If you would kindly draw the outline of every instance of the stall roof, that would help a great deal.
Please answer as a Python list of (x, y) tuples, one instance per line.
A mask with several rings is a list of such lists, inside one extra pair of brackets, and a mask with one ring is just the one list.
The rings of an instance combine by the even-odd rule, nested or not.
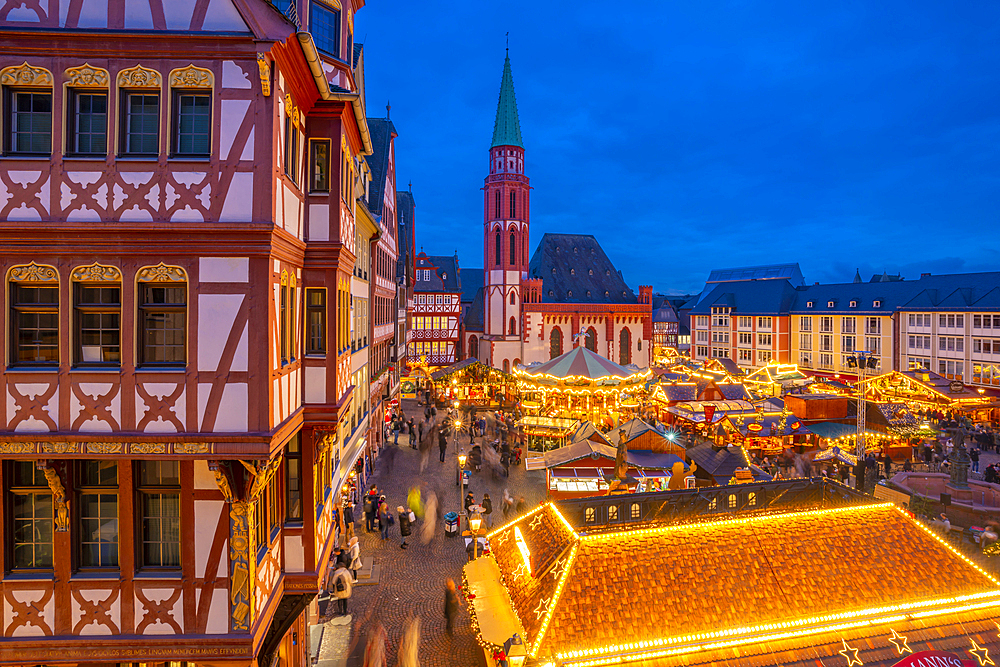
[(593, 352), (581, 345), (537, 367), (517, 370), (519, 374), (531, 376), (549, 376), (560, 380), (569, 379), (599, 380), (607, 378), (616, 378), (625, 379), (639, 376), (646, 377), (649, 373), (648, 369), (637, 372), (624, 367), (609, 360)]
[[(828, 439), (835, 439), (847, 436), (851, 436), (855, 435), (857, 431), (857, 427), (856, 423), (845, 424), (845, 423), (826, 421), (828, 422), (818, 422), (809, 424), (809, 430), (820, 437)], [(884, 436), (884, 434), (866, 430), (866, 434)]]
[[(783, 415), (779, 414), (765, 414), (758, 420), (755, 416), (740, 423), (730, 416), (729, 421), (741, 435), (751, 437), (786, 436), (808, 434), (813, 432), (807, 427), (793, 414), (789, 413), (784, 416), (785, 424), (783, 429), (779, 428)], [(750, 431), (750, 424), (760, 423), (761, 427), (760, 431)], [(774, 431), (771, 431), (773, 425)]]
[(839, 461), (851, 465), (856, 465), (857, 461), (857, 457), (835, 446), (821, 452), (814, 457), (813, 462)]
[(688, 421), (699, 423), (705, 423), (705, 406), (715, 406), (715, 411), (711, 423), (721, 422), (728, 414), (745, 413), (754, 413), (754, 405), (746, 401), (736, 400), (734, 401), (688, 401), (680, 402), (676, 405), (667, 408), (668, 412), (681, 417)]
[(448, 366), (435, 371), (431, 375), (431, 379), (437, 381), (454, 373), (476, 365), (482, 366), (489, 369), (490, 371), (509, 376), (510, 374), (506, 373), (502, 370), (483, 364), (477, 359), (473, 357), (469, 357)]
[[(936, 647), (954, 651), (974, 637), (994, 654), (999, 644), (993, 621), (999, 617), (1000, 582), (890, 503), (740, 516), (721, 521), (718, 515), (676, 525), (644, 524), (608, 532), (576, 533), (554, 505), (549, 503), (490, 533), (491, 556), (498, 564), (514, 610), (524, 627), (524, 640), (541, 663), (552, 659), (571, 666), (591, 660), (659, 667), (679, 665), (844, 665), (844, 646), (859, 648), (865, 665), (896, 664), (900, 655), (887, 640), (890, 627), (908, 638), (914, 652)], [(804, 630), (775, 639), (776, 628)], [(644, 643), (622, 646), (623, 638), (640, 640)], [(692, 591), (708, 591), (713, 595), (692, 595)]]
[(518, 423), (523, 429), (542, 429), (566, 433), (576, 428), (579, 424), (579, 420), (573, 419), (538, 416), (527, 416), (521, 418)]

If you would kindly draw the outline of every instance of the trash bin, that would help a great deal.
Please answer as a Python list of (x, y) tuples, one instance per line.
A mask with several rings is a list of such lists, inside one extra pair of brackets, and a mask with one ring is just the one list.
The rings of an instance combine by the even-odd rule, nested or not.
[(444, 525), (445, 535), (449, 537), (454, 537), (458, 535), (459, 529), (459, 518), (457, 513), (453, 511), (445, 513), (444, 518)]

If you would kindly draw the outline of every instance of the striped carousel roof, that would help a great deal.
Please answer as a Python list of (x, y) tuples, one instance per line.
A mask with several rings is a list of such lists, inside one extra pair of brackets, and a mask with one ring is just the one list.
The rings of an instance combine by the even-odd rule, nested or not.
[(541, 376), (547, 375), (559, 379), (581, 378), (591, 380), (597, 380), (610, 377), (627, 378), (634, 376), (636, 372), (613, 362), (595, 353), (582, 345), (540, 366), (523, 370), (526, 375)]

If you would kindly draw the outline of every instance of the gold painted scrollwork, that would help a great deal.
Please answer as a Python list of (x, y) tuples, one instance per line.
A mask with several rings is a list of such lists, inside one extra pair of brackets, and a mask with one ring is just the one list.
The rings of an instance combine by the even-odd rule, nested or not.
[(251, 546), (251, 527), (253, 511), (253, 505), (245, 502), (237, 502), (230, 505), (230, 593), (231, 629), (235, 631), (249, 631), (252, 619), (253, 597), (251, 593), (251, 585), (255, 578), (255, 560), (250, 558)]
[(187, 282), (187, 273), (182, 267), (166, 265), (161, 262), (155, 266), (142, 267), (137, 273), (139, 282)]
[(296, 287), (297, 283), (296, 277), (294, 273), (290, 273), (289, 276), (288, 283), (290, 287), (294, 289)]
[(67, 83), (74, 88), (106, 88), (109, 86), (110, 78), (108, 71), (102, 68), (90, 66), (88, 63), (81, 66), (69, 68), (65, 70), (64, 75)]
[(58, 282), (58, 275), (57, 271), (54, 267), (47, 265), (40, 265), (33, 262), (27, 265), (20, 265), (12, 267), (9, 271), (9, 280), (16, 282)]
[(0, 454), (26, 454), (35, 452), (36, 443), (22, 442), (2, 442), (0, 445)]
[(52, 73), (48, 70), (44, 68), (31, 66), (25, 61), (21, 66), (10, 66), (0, 70), (0, 85), (30, 87), (51, 87), (54, 81)]
[(282, 270), (280, 277), (280, 286), (287, 286), (289, 279), (288, 273), (286, 270)]
[(285, 112), (287, 116), (291, 116), (294, 109), (294, 105), (291, 98), (290, 94), (286, 93), (284, 104)]
[(123, 443), (113, 442), (104, 442), (102, 443), (96, 442), (86, 443), (86, 450), (88, 454), (118, 454), (122, 453), (123, 447)]
[(80, 443), (74, 442), (47, 442), (45, 443), (41, 443), (41, 452), (46, 453), (57, 453), (61, 454), (70, 453), (79, 453)]
[(209, 70), (192, 65), (183, 68), (175, 69), (170, 72), (168, 80), (171, 87), (184, 88), (212, 88), (214, 84), (214, 74)]
[(197, 442), (193, 443), (175, 443), (173, 447), (173, 452), (176, 454), (202, 454), (211, 453), (211, 445), (208, 443), (202, 443)]
[(263, 54), (259, 53), (257, 55), (257, 60), (259, 71), (262, 93), (266, 97), (271, 95), (271, 86), (270, 82), (271, 72), (270, 66)]
[(138, 64), (134, 67), (120, 71), (117, 76), (117, 86), (125, 88), (160, 88), (162, 85), (162, 77), (160, 73), (154, 70), (145, 68)]
[(226, 465), (219, 461), (208, 461), (208, 467), (215, 477), (217, 485), (225, 500), (231, 503), (237, 502), (237, 498), (235, 494), (227, 472)]
[(133, 443), (129, 445), (129, 453), (134, 454), (162, 454), (166, 453), (166, 444), (153, 442), (154, 443)]
[(75, 267), (71, 273), (71, 280), (78, 282), (121, 282), (122, 278), (121, 271), (116, 267), (104, 265), (96, 263), (87, 266)]
[(50, 466), (48, 461), (37, 461), (36, 466), (38, 470), (42, 471), (52, 493), (55, 512), (55, 530), (58, 532), (65, 532), (69, 530), (69, 511), (68, 502), (65, 489), (58, 473)]

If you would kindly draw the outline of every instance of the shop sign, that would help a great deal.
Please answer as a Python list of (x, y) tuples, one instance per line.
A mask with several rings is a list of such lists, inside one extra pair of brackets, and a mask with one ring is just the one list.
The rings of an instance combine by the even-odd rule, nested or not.
[(403, 377), (400, 381), (400, 393), (404, 399), (416, 399), (417, 381), (416, 377)]
[(962, 393), (964, 390), (964, 384), (962, 381), (954, 380), (949, 383), (949, 391), (952, 393)]
[(922, 651), (908, 656), (895, 664), (891, 667), (974, 667), (975, 661), (964, 660), (953, 654), (940, 651)]

